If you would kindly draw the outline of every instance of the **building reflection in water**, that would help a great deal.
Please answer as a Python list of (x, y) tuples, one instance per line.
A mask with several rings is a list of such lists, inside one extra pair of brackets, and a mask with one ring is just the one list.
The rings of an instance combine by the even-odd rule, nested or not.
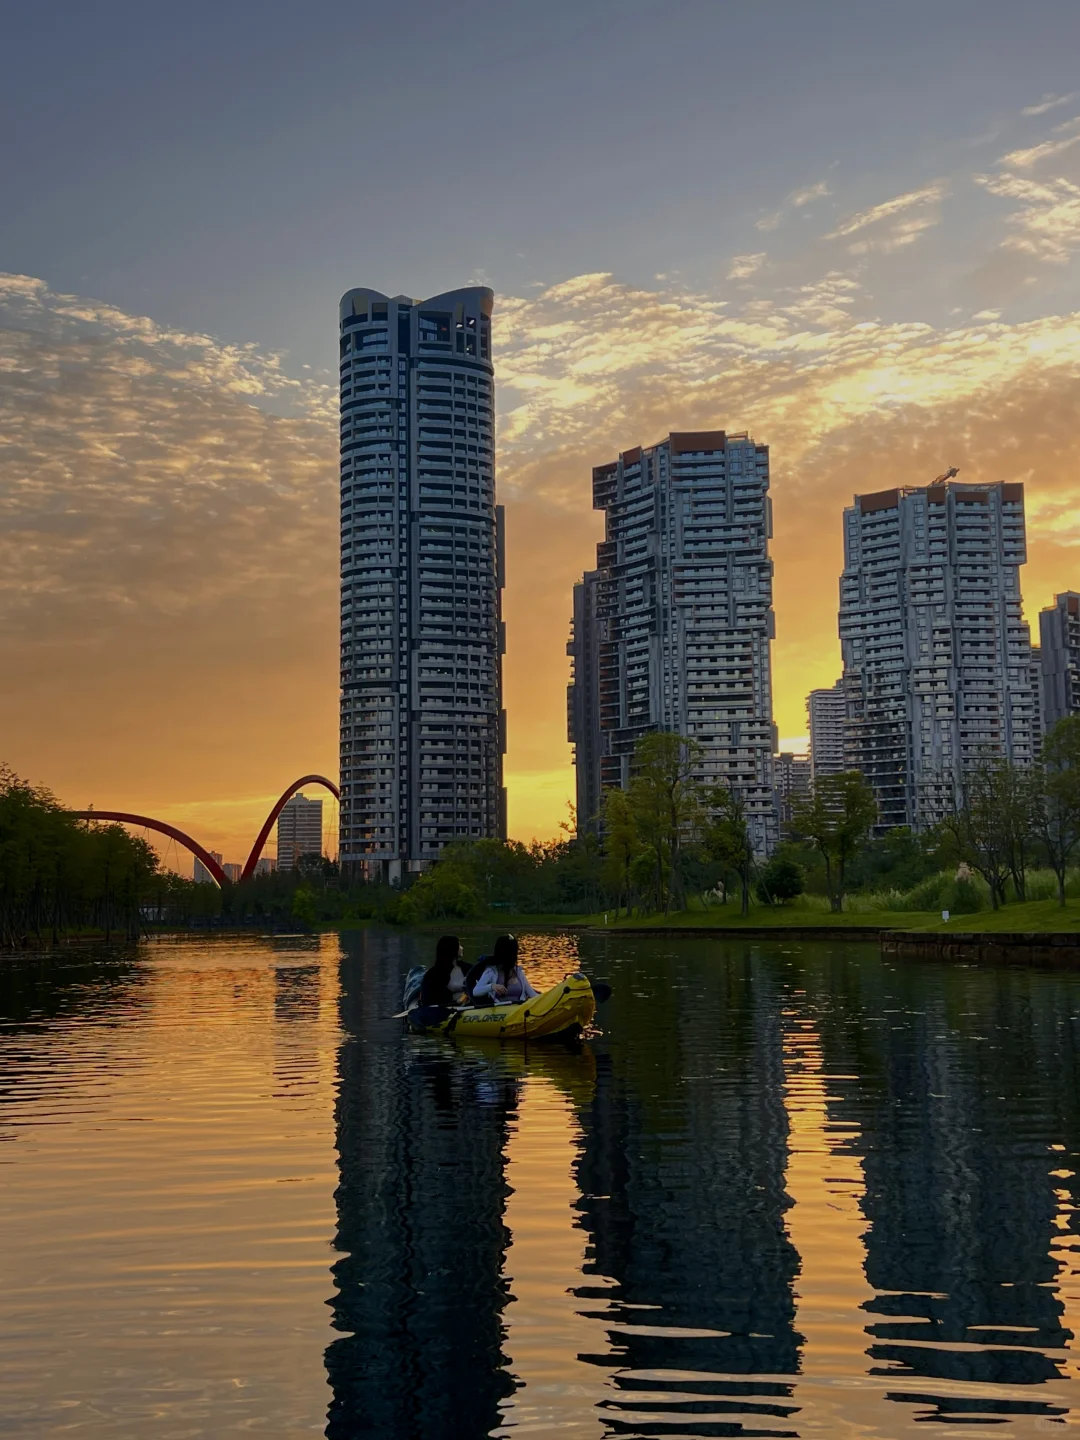
[(1076, 1154), (1080, 1086), (1069, 999), (1056, 977), (990, 971), (893, 969), (848, 967), (819, 993), (833, 1119), (859, 1130), (863, 1155), (866, 1277), (875, 1292), (863, 1308), (869, 1313), (867, 1371), (886, 1380), (886, 1394), (921, 1420), (973, 1422), (1037, 1416), (1051, 1421), (1065, 1413), (1061, 1380), (1070, 1374), (1067, 1348), (1075, 1339), (1064, 1318), (1063, 1285), (1059, 1185), (1076, 1183), (1071, 1169), (1054, 1176), (1060, 1149)]
[(614, 1372), (611, 1397), (606, 1403), (609, 1433), (668, 1433), (675, 1422), (682, 1434), (767, 1433), (793, 1409), (790, 1399), (799, 1350), (792, 1287), (799, 1260), (784, 1228), (787, 1119), (783, 1102), (781, 999), (769, 968), (748, 955), (719, 970), (696, 945), (671, 955), (666, 987), (643, 1005), (628, 984), (618, 988), (604, 1019), (614, 1038), (610, 1054), (601, 1046), (595, 1100), (583, 1117), (584, 1147), (578, 1168), (582, 1222), (593, 1240), (584, 1282), (576, 1292), (607, 1327), (609, 1348), (588, 1358)]
[(415, 1040), (402, 1049), (399, 1022), (389, 1021), (401, 994), (399, 967), (380, 963), (379, 940), (363, 937), (343, 963), (340, 1008), (345, 1037), (339, 1054), (337, 1228), (333, 1325), (344, 1334), (327, 1348), (326, 1366), (333, 1395), (325, 1433), (333, 1440), (363, 1436), (464, 1440), (487, 1436), (499, 1423), (501, 1402), (515, 1389), (503, 1349), (507, 1287), (502, 1274), (509, 1233), (503, 1220), (508, 1190), (504, 1173), (507, 1133), (516, 1105), (518, 1080), (495, 1062), (465, 1058), (432, 1041)]
[[(363, 937), (341, 967), (338, 1132), (340, 1175), (333, 1317), (341, 1336), (327, 1350), (331, 1440), (363, 1435), (468, 1439), (499, 1433), (742, 1435), (923, 1434), (941, 1424), (1048, 1425), (1069, 1418), (1075, 1363), (1076, 1155), (1080, 1146), (1080, 1028), (1076, 981), (1067, 977), (883, 964), (875, 949), (643, 941), (582, 941), (584, 965), (615, 984), (585, 1066), (493, 1058), (402, 1036), (393, 1015), (412, 941)], [(507, 1159), (519, 1191), (507, 1216)], [(573, 1206), (580, 1243), (565, 1217)]]

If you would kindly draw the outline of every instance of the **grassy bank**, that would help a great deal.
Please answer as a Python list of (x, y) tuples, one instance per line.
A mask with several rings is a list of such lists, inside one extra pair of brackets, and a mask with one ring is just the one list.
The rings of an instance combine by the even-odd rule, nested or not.
[(885, 910), (860, 907), (835, 914), (816, 904), (796, 903), (784, 906), (753, 906), (747, 916), (740, 915), (737, 905), (692, 908), (683, 912), (614, 918), (611, 912), (588, 915), (536, 915), (499, 913), (486, 920), (435, 923), (420, 927), (426, 930), (447, 929), (468, 933), (504, 928), (511, 931), (533, 928), (597, 928), (609, 931), (651, 929), (718, 929), (740, 931), (783, 929), (939, 931), (945, 933), (1019, 932), (1042, 933), (1080, 933), (1080, 900), (1069, 900), (1063, 909), (1052, 899), (1009, 904), (999, 909), (952, 916), (948, 922), (942, 920), (940, 911)]
[(836, 914), (822, 908), (796, 905), (763, 907), (755, 905), (746, 916), (740, 914), (736, 905), (671, 913), (608, 920), (606, 928), (603, 915), (591, 917), (592, 924), (612, 930), (653, 928), (746, 930), (769, 929), (834, 929), (887, 930), (912, 927), (929, 928), (936, 916), (928, 912), (848, 911)]

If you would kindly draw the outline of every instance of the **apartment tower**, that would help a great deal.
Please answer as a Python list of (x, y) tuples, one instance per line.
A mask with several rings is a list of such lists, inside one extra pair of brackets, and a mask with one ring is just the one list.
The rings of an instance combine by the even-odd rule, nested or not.
[(469, 286), (421, 302), (364, 288), (347, 291), (340, 303), (341, 461), (341, 858), (343, 867), (396, 884), (404, 873), (420, 871), (452, 839), (506, 836), (505, 797), (502, 781), (505, 724), (501, 694), (503, 540), (502, 509), (495, 506), (493, 437), (492, 290)]
[(880, 828), (931, 824), (950, 801), (967, 767), (992, 754), (1024, 766), (1034, 759), (1037, 711), (1032, 684), (1030, 633), (1022, 614), (1019, 569), (1026, 559), (1023, 485), (1007, 483), (986, 486), (938, 482), (926, 487), (897, 489), (859, 496), (844, 513), (845, 567), (841, 578), (839, 624), (847, 700), (847, 758), (863, 773), (878, 797)]
[(602, 788), (628, 785), (634, 745), (647, 731), (672, 731), (699, 741), (705, 753), (700, 779), (733, 787), (744, 800), (756, 849), (767, 854), (778, 836), (771, 758), (776, 747), (772, 713), (770, 642), (774, 634), (768, 450), (745, 435), (713, 431), (673, 434), (649, 448), (635, 447), (593, 470), (593, 506), (605, 512), (605, 538), (597, 548), (597, 566), (575, 590), (573, 631), (568, 648), (574, 660), (568, 702), (571, 740), (575, 747), (579, 828), (585, 829), (596, 813)]
[(1040, 611), (1040, 649), (1043, 723), (1047, 732), (1062, 718), (1080, 714), (1080, 594), (1069, 591), (1055, 596), (1054, 605)]
[(295, 795), (288, 800), (279, 814), (277, 822), (277, 870), (291, 872), (300, 856), (311, 854), (322, 855), (323, 799), (311, 799), (303, 795)]
[(812, 778), (839, 773), (845, 771), (845, 729), (846, 703), (842, 678), (832, 688), (811, 690), (807, 700), (807, 710), (810, 740), (810, 764)]

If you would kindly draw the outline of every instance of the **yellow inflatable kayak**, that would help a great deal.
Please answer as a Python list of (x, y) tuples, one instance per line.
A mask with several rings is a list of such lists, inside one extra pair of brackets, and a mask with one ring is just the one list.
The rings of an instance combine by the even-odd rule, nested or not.
[(590, 980), (579, 972), (575, 972), (537, 997), (521, 1002), (459, 1007), (437, 1006), (415, 1007), (408, 1012), (408, 1020), (414, 1028), (424, 1033), (505, 1040), (524, 1040), (545, 1038), (579, 1032), (592, 1021), (596, 1010), (596, 1000)]

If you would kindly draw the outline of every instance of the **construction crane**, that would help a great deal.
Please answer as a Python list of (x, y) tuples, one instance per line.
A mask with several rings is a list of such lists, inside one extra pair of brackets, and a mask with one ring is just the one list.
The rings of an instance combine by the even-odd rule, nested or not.
[(952, 466), (944, 473), (936, 478), (932, 483), (936, 486), (944, 483), (958, 475), (959, 471), (958, 467)]

